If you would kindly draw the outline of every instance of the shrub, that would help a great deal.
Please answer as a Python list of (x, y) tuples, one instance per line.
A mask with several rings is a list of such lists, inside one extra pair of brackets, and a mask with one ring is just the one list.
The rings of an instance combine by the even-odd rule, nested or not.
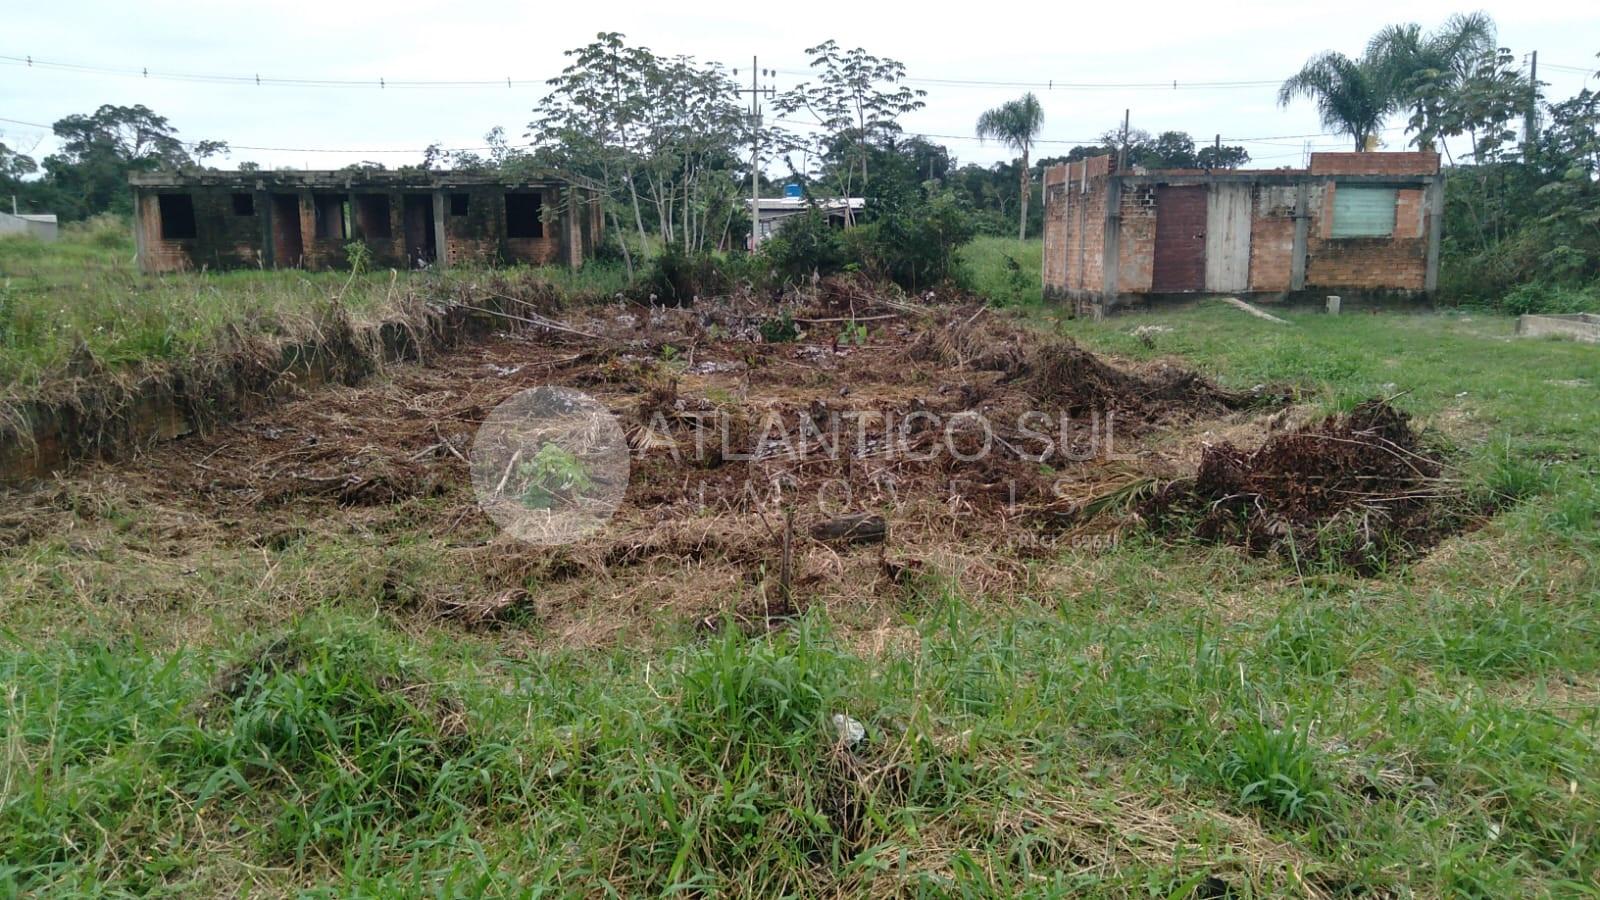
[(699, 296), (709, 296), (726, 291), (730, 285), (719, 258), (708, 252), (688, 255), (678, 248), (669, 246), (653, 260), (639, 283), (640, 293), (654, 294), (658, 302), (673, 305), (687, 305)]
[(973, 239), (977, 231), (968, 209), (950, 192), (942, 191), (930, 195), (926, 200), (904, 197), (887, 200), (884, 215), (871, 227), (849, 237), (852, 254), (867, 271), (891, 279), (911, 291), (943, 282), (962, 282), (966, 279), (956, 250)]
[(1499, 304), (1503, 312), (1513, 315), (1548, 313), (1568, 313), (1600, 310), (1600, 292), (1594, 285), (1587, 289), (1539, 283), (1528, 283), (1516, 287), (1507, 292)]
[(834, 228), (823, 213), (813, 209), (787, 221), (778, 233), (763, 243), (761, 252), (770, 262), (775, 276), (786, 281), (796, 281), (809, 277), (814, 273), (824, 276), (842, 271), (850, 261), (844, 233)]

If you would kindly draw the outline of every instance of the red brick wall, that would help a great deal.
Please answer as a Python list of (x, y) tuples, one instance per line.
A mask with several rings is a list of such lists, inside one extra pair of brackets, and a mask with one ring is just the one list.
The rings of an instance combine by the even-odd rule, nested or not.
[(1153, 185), (1124, 185), (1120, 205), (1121, 221), (1118, 239), (1119, 268), (1117, 289), (1119, 293), (1147, 293), (1152, 287), (1156, 215), (1156, 200)]
[[(1392, 237), (1331, 239), (1334, 182), (1316, 179), (1316, 175), (1351, 174), (1429, 175), (1438, 172), (1437, 153), (1333, 153), (1313, 154), (1308, 195), (1306, 289), (1424, 290), (1429, 232), (1425, 191), (1421, 188), (1398, 189), (1395, 232)], [(1112, 158), (1105, 156), (1049, 168), (1045, 175), (1044, 283), (1047, 297), (1098, 295), (1104, 285), (1104, 223), (1107, 180)], [(1297, 185), (1257, 185), (1254, 189), (1249, 290), (1270, 293), (1291, 290), (1292, 280)], [(1117, 261), (1118, 293), (1148, 293), (1153, 275), (1155, 210), (1154, 189), (1146, 185), (1124, 185), (1121, 198)]]
[(1297, 187), (1292, 185), (1258, 186), (1254, 190), (1251, 230), (1250, 291), (1281, 292), (1291, 288), (1295, 223), (1294, 219)]
[(1047, 297), (1082, 296), (1100, 293), (1104, 284), (1104, 236), (1107, 182), (1105, 175), (1109, 170), (1110, 157), (1097, 157), (1087, 160), (1051, 167), (1046, 173), (1045, 248), (1045, 292)]
[[(1425, 220), (1425, 192), (1419, 188), (1397, 190), (1395, 231), (1391, 237), (1331, 238), (1332, 214), (1337, 185), (1331, 182), (1322, 186), (1312, 185), (1313, 197), (1320, 196), (1320, 203), (1314, 202), (1307, 243), (1306, 289), (1396, 290), (1424, 291), (1426, 284), (1426, 271), (1429, 225)], [(1346, 157), (1432, 157), (1437, 164), (1437, 154), (1352, 154), (1331, 154)]]
[(1338, 153), (1312, 153), (1310, 159), (1310, 170), (1312, 175), (1369, 174), (1398, 175), (1431, 175), (1439, 173), (1440, 154), (1429, 152), (1342, 152)]

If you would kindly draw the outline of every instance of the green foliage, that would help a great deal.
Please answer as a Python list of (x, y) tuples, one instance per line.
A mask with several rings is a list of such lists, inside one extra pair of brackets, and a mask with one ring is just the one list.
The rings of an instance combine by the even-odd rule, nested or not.
[(674, 246), (668, 246), (653, 258), (635, 288), (636, 295), (654, 295), (655, 302), (670, 305), (689, 305), (698, 297), (710, 297), (727, 290), (730, 282), (721, 258), (709, 252), (686, 254)]
[(180, 140), (168, 120), (142, 105), (127, 107), (105, 104), (89, 115), (70, 115), (54, 123), (53, 130), (59, 142), (59, 150), (43, 160), (44, 179), (35, 190), (56, 208), (52, 210), (65, 220), (82, 219), (106, 211), (128, 216), (132, 211), (127, 175), (134, 172), (184, 168), (204, 163), (209, 157), (228, 154), (227, 142), (204, 140), (190, 144)]
[(1496, 508), (1516, 503), (1531, 496), (1547, 491), (1552, 486), (1552, 476), (1547, 466), (1542, 462), (1514, 449), (1509, 438), (1488, 445), (1484, 460), (1481, 479), (1474, 487), (1477, 505), (1488, 508)]
[(812, 209), (790, 219), (770, 238), (761, 244), (761, 253), (771, 261), (775, 276), (785, 281), (796, 282), (816, 274), (824, 276), (842, 271), (850, 259), (846, 246), (845, 233), (831, 225), (827, 216), (818, 210)]
[(795, 635), (780, 634), (769, 640), (750, 640), (729, 628), (699, 651), (687, 655), (678, 679), (678, 709), (672, 725), (682, 739), (717, 756), (729, 752), (748, 752), (751, 747), (790, 748), (805, 743), (816, 744), (824, 733), (827, 712), (835, 707), (845, 669), (842, 658), (811, 623), (804, 623)]
[(1221, 766), (1222, 777), (1237, 790), (1240, 802), (1262, 806), (1287, 821), (1300, 821), (1326, 814), (1329, 810), (1331, 795), (1327, 780), (1320, 770), (1317, 755), (1310, 743), (1308, 733), (1292, 728), (1271, 726), (1256, 719), (1247, 719), (1238, 723), (1230, 737), (1227, 754)]
[(346, 259), (352, 273), (360, 275), (370, 271), (373, 257), (370, 249), (365, 241), (353, 241), (345, 243), (344, 248)]
[(1600, 282), (1583, 288), (1540, 282), (1529, 282), (1514, 287), (1505, 294), (1499, 305), (1501, 311), (1510, 315), (1537, 314), (1558, 314), (1588, 312), (1600, 312)]
[(888, 201), (875, 222), (846, 235), (853, 257), (865, 271), (889, 278), (909, 290), (923, 289), (945, 282), (964, 282), (958, 250), (973, 239), (976, 233), (967, 207), (949, 191), (938, 190), (925, 198), (903, 194)]
[(789, 310), (785, 309), (778, 316), (762, 320), (757, 327), (765, 343), (784, 343), (791, 342), (798, 338), (800, 331)]
[(863, 323), (850, 322), (844, 324), (836, 337), (836, 340), (840, 345), (862, 347), (866, 345), (868, 337), (868, 327)]
[(807, 49), (813, 76), (775, 98), (772, 106), (780, 115), (805, 117), (821, 129), (813, 145), (782, 134), (780, 148), (813, 150), (819, 166), (818, 177), (830, 184), (836, 197), (868, 196), (874, 171), (867, 165), (877, 147), (892, 143), (901, 130), (898, 119), (925, 106), (925, 92), (905, 85), (905, 65), (893, 59), (876, 56), (859, 47), (846, 50), (830, 39)]
[(1395, 98), (1376, 62), (1370, 58), (1352, 59), (1337, 51), (1326, 51), (1313, 57), (1297, 74), (1286, 80), (1279, 90), (1279, 105), (1287, 106), (1298, 97), (1306, 97), (1316, 104), (1323, 126), (1329, 130), (1350, 135), (1357, 150), (1365, 150), (1368, 140), (1380, 133), (1383, 120), (1394, 108)]
[(576, 455), (555, 443), (544, 443), (532, 458), (521, 462), (516, 471), (520, 483), (519, 500), (525, 508), (544, 510), (568, 502), (592, 488), (593, 482), (586, 466)]

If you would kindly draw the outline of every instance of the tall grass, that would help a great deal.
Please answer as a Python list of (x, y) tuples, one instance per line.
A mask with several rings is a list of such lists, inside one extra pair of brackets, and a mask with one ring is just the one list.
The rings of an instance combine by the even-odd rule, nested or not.
[[(381, 271), (363, 273), (243, 270), (147, 276), (139, 273), (126, 221), (106, 216), (67, 226), (58, 241), (49, 244), (21, 236), (0, 237), (0, 395), (19, 392), (66, 371), (76, 355), (115, 369), (132, 363), (187, 360), (231, 339), (234, 335), (305, 336), (335, 308), (359, 319), (383, 318), (409, 290), (426, 290), (431, 281), (471, 280), (481, 277), (481, 269), (455, 269), (424, 273)], [(609, 297), (627, 285), (620, 265), (596, 263), (574, 272), (558, 265), (540, 269), (532, 276), (552, 283), (574, 296)]]
[(975, 291), (999, 304), (1010, 305), (1037, 303), (1041, 300), (1043, 240), (1031, 239), (1025, 241), (991, 236), (979, 236), (959, 250), (959, 256)]

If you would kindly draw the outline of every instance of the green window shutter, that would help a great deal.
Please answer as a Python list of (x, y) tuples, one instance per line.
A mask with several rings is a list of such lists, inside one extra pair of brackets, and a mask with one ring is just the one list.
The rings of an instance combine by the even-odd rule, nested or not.
[(1331, 236), (1335, 238), (1348, 237), (1386, 237), (1393, 234), (1395, 224), (1397, 189), (1389, 187), (1338, 185), (1334, 192), (1334, 213)]

